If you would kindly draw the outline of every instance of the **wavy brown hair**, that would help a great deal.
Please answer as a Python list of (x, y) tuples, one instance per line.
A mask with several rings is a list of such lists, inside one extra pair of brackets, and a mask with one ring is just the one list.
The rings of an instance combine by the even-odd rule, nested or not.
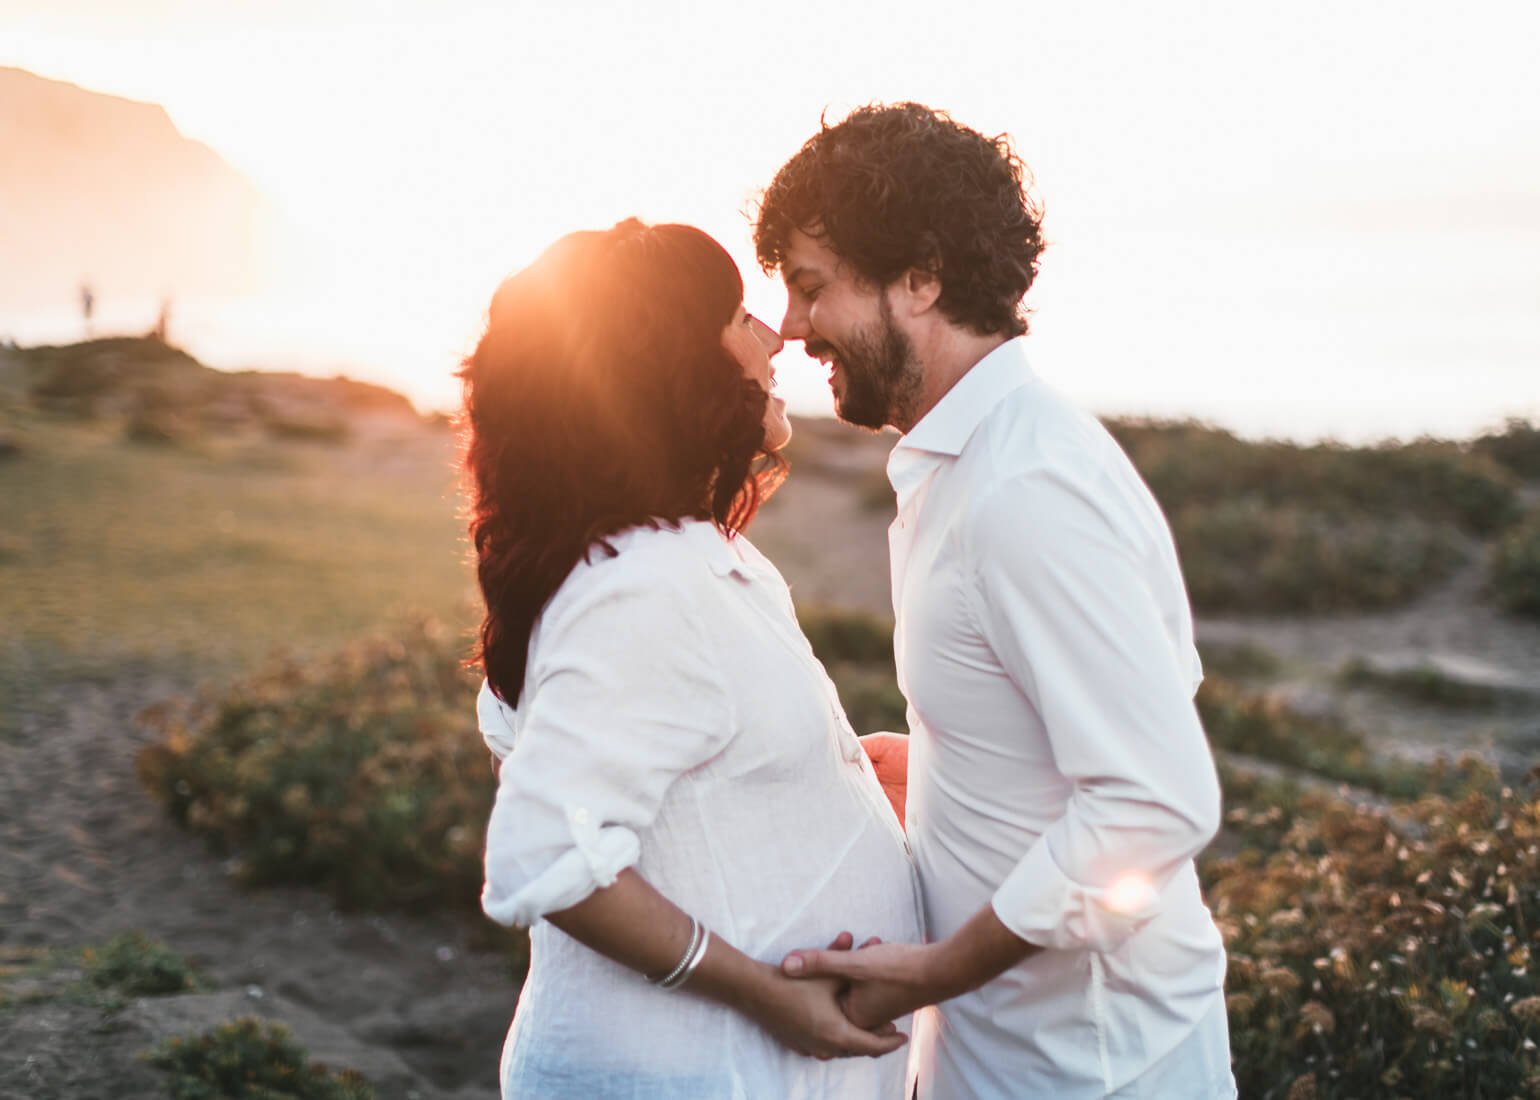
[(1005, 135), (989, 138), (934, 109), (913, 103), (861, 107), (833, 126), (826, 122), (779, 171), (761, 198), (754, 234), (758, 260), (768, 272), (783, 266), (793, 229), (821, 239), (867, 282), (883, 287), (913, 267), (937, 273), (942, 287), (938, 305), (947, 318), (980, 334), (1022, 335), (1028, 328), (1021, 300), (1033, 282), (1045, 242), (1041, 231), (1042, 211), (1029, 194), (1030, 174)]
[(729, 255), (706, 233), (685, 225), (648, 226), (632, 218), (608, 230), (570, 233), (501, 285), (492, 299), (486, 331), (462, 368), (465, 426), (464, 466), (470, 499), (470, 531), (485, 610), (475, 657), (496, 694), (513, 706), (522, 694), (530, 634), (544, 606), (578, 562), (596, 548), (615, 555), (607, 538), (634, 526), (672, 526), (688, 518), (708, 519), (729, 536), (741, 531), (785, 472), (784, 462), (763, 452), (766, 393), (722, 346), (722, 334), (743, 299), (742, 277)]

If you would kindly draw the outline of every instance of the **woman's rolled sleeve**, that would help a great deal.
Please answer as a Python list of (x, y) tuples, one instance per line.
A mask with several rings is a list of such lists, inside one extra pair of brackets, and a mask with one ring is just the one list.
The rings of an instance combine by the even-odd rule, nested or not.
[(506, 758), (512, 750), (515, 731), (511, 715), (508, 709), (497, 697), (487, 681), (483, 681), (476, 701), (478, 726), (487, 747), (499, 760)]
[[(641, 832), (653, 823), (671, 784), (718, 753), (733, 733), (734, 715), (690, 586), (697, 578), (674, 576), (678, 566), (664, 558), (650, 571), (643, 562), (617, 560), (584, 565), (547, 609), (531, 647), (530, 668), (488, 826), (482, 909), (500, 923), (528, 926), (545, 915), (575, 905), (639, 861)], [(484, 735), (495, 753), (502, 731), (480, 707)], [(504, 727), (513, 728), (505, 704), (497, 703)]]

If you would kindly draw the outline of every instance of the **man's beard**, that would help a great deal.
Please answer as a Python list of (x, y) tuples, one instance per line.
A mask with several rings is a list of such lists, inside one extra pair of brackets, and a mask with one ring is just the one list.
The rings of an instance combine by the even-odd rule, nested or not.
[(875, 429), (891, 424), (909, 430), (912, 411), (918, 400), (921, 377), (911, 341), (894, 323), (885, 291), (880, 298), (879, 321), (874, 331), (856, 333), (838, 357), (839, 368), (844, 380), (844, 394), (836, 396), (836, 412), (839, 418), (854, 425)]

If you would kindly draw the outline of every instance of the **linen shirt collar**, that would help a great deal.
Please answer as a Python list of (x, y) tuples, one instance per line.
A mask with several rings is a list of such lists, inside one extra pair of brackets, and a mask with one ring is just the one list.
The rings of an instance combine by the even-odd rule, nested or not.
[(917, 486), (936, 465), (938, 456), (956, 457), (988, 414), (1009, 394), (1029, 383), (1034, 376), (1025, 356), (1025, 338), (1017, 336), (994, 349), (965, 373), (941, 399), (910, 431), (899, 439), (888, 459), (887, 473), (901, 506)]
[(738, 550), (709, 520), (686, 520), (682, 525), (683, 530), (699, 549), (714, 573), (720, 577), (735, 575), (744, 580), (752, 580), (752, 573)]

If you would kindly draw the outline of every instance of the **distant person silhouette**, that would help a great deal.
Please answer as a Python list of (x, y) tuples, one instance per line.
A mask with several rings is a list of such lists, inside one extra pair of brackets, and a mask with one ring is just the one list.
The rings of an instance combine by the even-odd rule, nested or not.
[(168, 338), (169, 320), (171, 309), (171, 298), (163, 297), (161, 301), (158, 317), (151, 334), (153, 338), (162, 343), (166, 343)]
[(85, 338), (89, 339), (92, 334), (92, 320), (95, 302), (95, 296), (89, 284), (83, 284), (80, 289), (80, 299), (83, 318)]

